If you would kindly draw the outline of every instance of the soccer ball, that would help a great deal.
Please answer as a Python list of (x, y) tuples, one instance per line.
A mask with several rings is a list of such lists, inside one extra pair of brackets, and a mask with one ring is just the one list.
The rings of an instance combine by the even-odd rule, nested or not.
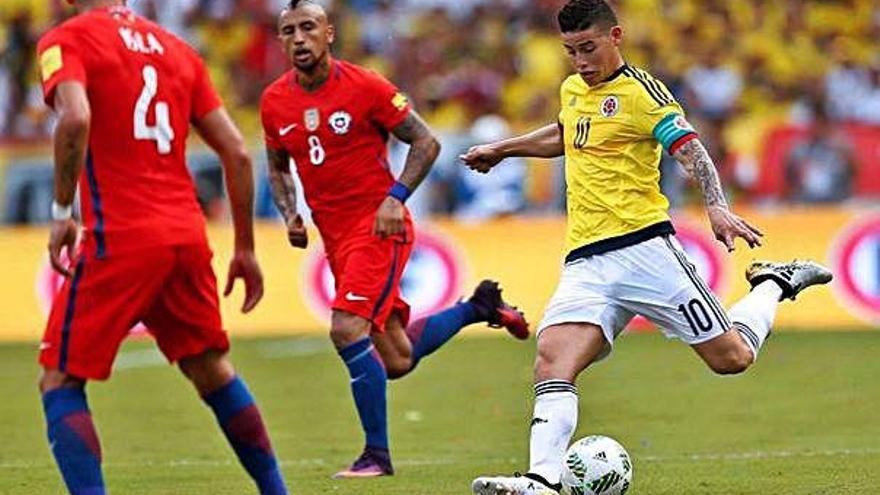
[(562, 477), (563, 493), (570, 495), (622, 495), (626, 493), (631, 485), (633, 474), (632, 462), (628, 453), (618, 442), (611, 438), (604, 436), (588, 436), (572, 444), (566, 454)]

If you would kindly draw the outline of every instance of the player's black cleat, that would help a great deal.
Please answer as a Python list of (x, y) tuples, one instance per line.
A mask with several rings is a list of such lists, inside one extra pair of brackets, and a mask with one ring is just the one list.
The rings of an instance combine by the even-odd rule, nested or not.
[(497, 282), (488, 279), (481, 281), (468, 301), (476, 307), (481, 318), (488, 322), (489, 326), (495, 328), (505, 328), (512, 336), (522, 340), (529, 338), (529, 324), (523, 313), (503, 300), (501, 294), (502, 290)]
[(789, 263), (781, 263), (766, 261), (755, 261), (748, 268), (746, 272), (746, 278), (753, 288), (766, 280), (772, 280), (780, 286), (783, 292), (780, 300), (787, 298), (794, 300), (801, 291), (812, 285), (825, 284), (831, 281), (833, 277), (831, 271), (815, 262), (808, 260), (795, 260)]

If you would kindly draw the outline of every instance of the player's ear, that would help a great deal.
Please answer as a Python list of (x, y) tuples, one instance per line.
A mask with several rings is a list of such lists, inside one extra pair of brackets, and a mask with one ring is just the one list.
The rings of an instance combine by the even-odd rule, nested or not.
[(619, 46), (622, 40), (623, 36), (623, 29), (620, 25), (616, 25), (611, 28), (609, 33), (609, 37), (611, 41), (614, 46)]
[(335, 41), (335, 27), (333, 24), (329, 24), (327, 28), (327, 41), (330, 45), (331, 44)]

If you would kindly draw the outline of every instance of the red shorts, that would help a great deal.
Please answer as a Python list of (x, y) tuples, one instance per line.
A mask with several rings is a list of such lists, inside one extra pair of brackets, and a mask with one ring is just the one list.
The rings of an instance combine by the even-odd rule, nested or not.
[(45, 368), (57, 369), (79, 378), (102, 380), (108, 378), (119, 347), (134, 325), (142, 321), (155, 338), (161, 351), (171, 362), (212, 349), (226, 351), (229, 347), (228, 337), (222, 328), (215, 276), (211, 264), (212, 251), (206, 244), (180, 246), (161, 246), (99, 259), (83, 254), (78, 259), (73, 276), (66, 281), (54, 299), (38, 360)]
[(407, 214), (405, 234), (384, 239), (372, 234), (373, 218), (368, 218), (357, 227), (340, 244), (327, 254), (334, 277), (336, 293), (332, 308), (350, 313), (371, 321), (374, 332), (384, 332), (385, 323), (391, 314), (397, 314), (405, 327), (409, 323), (410, 307), (400, 296), (400, 283), (404, 269), (412, 251), (414, 236), (413, 224)]

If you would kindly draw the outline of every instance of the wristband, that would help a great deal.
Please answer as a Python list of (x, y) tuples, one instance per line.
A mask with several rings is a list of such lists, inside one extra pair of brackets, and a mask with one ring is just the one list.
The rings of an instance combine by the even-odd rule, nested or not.
[(51, 207), (51, 218), (56, 221), (63, 220), (67, 220), (72, 218), (72, 205), (63, 206), (53, 200)]
[(387, 196), (390, 196), (402, 202), (400, 203), (405, 203), (411, 194), (411, 192), (408, 187), (403, 184), (399, 182), (395, 182), (389, 191)]

